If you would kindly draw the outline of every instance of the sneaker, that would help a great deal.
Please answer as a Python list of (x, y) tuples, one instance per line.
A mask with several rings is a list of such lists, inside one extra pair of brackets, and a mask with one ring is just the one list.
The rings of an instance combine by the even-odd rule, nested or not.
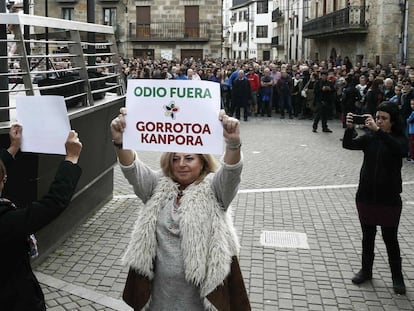
[(332, 130), (328, 129), (330, 128), (326, 128), (321, 131), (328, 133), (332, 133)]
[(414, 159), (410, 158), (406, 158), (406, 161), (410, 162), (414, 162)]
[(317, 133), (317, 129), (313, 128), (312, 131), (312, 132)]

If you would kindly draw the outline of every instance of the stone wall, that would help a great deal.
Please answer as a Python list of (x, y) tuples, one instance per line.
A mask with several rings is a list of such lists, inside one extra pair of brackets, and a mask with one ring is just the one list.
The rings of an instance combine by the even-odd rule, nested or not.
[[(158, 0), (128, 1), (127, 11), (123, 6), (122, 1), (116, 2), (103, 2), (95, 0), (95, 23), (102, 23), (104, 7), (117, 7), (117, 25), (119, 29), (119, 35), (118, 39), (119, 51), (122, 56), (132, 56), (133, 49), (153, 49), (155, 53), (155, 58), (160, 58), (160, 49), (167, 49), (172, 50), (173, 58), (180, 58), (180, 53), (181, 49), (186, 49), (203, 50), (203, 57), (209, 57), (216, 58), (221, 57), (222, 47), (222, 13), (221, 9), (222, 5), (221, 0), (203, 0), (199, 1), (189, 0)], [(209, 40), (207, 42), (187, 41), (175, 42), (166, 40), (158, 42), (153, 41), (143, 42), (128, 42), (129, 26), (130, 23), (136, 23), (136, 6), (151, 6), (151, 22), (184, 22), (184, 6), (199, 6), (199, 19), (200, 23), (209, 22), (208, 31)], [(49, 17), (62, 18), (62, 8), (67, 7), (74, 7), (74, 13), (73, 20), (87, 22), (87, 4), (86, 0), (74, 1), (76, 2), (62, 3), (49, 1), (48, 6), (48, 13)], [(43, 2), (35, 2), (35, 14), (45, 16), (44, 6)]]
[[(400, 35), (402, 27), (402, 21), (403, 17), (402, 12), (398, 3), (382, 0), (377, 1), (373, 0), (367, 0), (366, 5), (370, 7), (367, 14), (368, 26), (368, 34), (343, 34), (339, 33), (334, 36), (312, 40), (310, 42), (310, 53), (309, 58), (313, 60), (315, 53), (318, 53), (320, 60), (328, 59), (332, 48), (335, 48), (336, 52), (342, 56), (349, 56), (354, 64), (357, 60), (357, 55), (363, 55), (363, 61), (374, 65), (378, 61), (382, 64), (392, 63), (396, 64), (400, 60), (401, 54)], [(409, 1), (408, 28), (408, 56), (407, 64), (414, 64), (414, 46), (414, 38), (409, 34), (414, 33), (414, 4)], [(360, 2), (356, 3), (354, 2), (350, 5), (360, 5)]]

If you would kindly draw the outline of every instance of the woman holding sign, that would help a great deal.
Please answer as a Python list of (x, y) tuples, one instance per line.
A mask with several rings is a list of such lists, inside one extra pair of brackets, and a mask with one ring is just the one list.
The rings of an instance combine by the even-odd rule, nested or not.
[(230, 204), (237, 193), (242, 167), (239, 121), (221, 112), (219, 118), (222, 123), (226, 149), (219, 168), (212, 155), (179, 153), (164, 153), (161, 157), (161, 171), (154, 171), (139, 160), (135, 151), (122, 149), (123, 132), (126, 126), (125, 119), (126, 109), (121, 107), (121, 112), (111, 123), (112, 136), (121, 168), (125, 176), (144, 205), (139, 212), (127, 251), (122, 259), (130, 268), (123, 296), (124, 300), (137, 311), (146, 308), (153, 310), (250, 310), (250, 306), (237, 258), (239, 245), (231, 217)]

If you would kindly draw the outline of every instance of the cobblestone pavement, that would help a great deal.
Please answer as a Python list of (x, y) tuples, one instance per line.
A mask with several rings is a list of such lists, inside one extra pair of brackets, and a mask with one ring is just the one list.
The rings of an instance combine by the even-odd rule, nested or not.
[[(390, 274), (384, 245), (379, 232), (377, 239), (373, 281), (361, 286), (352, 285), (350, 279), (360, 266), (360, 247), (361, 233), (354, 203), (354, 198), (362, 156), (362, 152), (342, 150), (340, 139), (344, 132), (338, 120), (328, 122), (333, 133), (312, 133), (310, 120), (282, 120), (274, 118), (252, 118), (241, 124), (243, 141), (244, 167), (240, 191), (234, 201), (234, 220), (241, 242), (240, 262), (253, 310), (414, 310), (414, 239), (411, 233), (414, 222), (414, 164), (406, 162), (403, 167), (403, 200), (404, 204), (400, 228), (400, 240), (407, 291), (406, 297), (393, 294)], [(128, 269), (120, 265), (120, 258), (126, 247), (140, 202), (135, 198), (116, 166), (114, 185), (114, 198), (87, 220), (46, 259), (36, 270), (46, 295), (48, 310), (131, 310), (122, 301), (121, 296)], [(263, 246), (259, 240), (263, 230), (305, 233), (310, 248), (280, 248)], [(159, 153), (141, 152), (140, 157), (154, 168), (158, 167)]]

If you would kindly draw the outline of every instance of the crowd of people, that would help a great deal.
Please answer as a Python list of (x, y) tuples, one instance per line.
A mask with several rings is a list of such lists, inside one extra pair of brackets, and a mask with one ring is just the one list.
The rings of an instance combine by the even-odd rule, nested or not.
[(244, 122), (250, 117), (270, 117), (274, 114), (279, 114), (282, 119), (287, 115), (291, 119), (296, 118), (313, 120), (312, 131), (317, 133), (320, 120), (323, 132), (332, 132), (328, 125), (328, 119), (340, 118), (345, 129), (347, 113), (375, 115), (376, 109), (381, 102), (390, 101), (398, 106), (407, 136), (411, 135), (410, 141), (412, 151), (406, 158), (411, 162), (414, 158), (414, 121), (407, 121), (413, 111), (410, 102), (414, 97), (414, 68), (406, 64), (373, 65), (357, 63), (354, 66), (348, 57), (327, 61), (317, 61), (291, 62), (240, 60), (196, 60), (191, 58), (182, 60), (157, 60), (133, 58), (121, 60), (126, 79), (164, 79), (205, 80), (221, 83), (222, 106), (229, 115), (240, 119), (242, 109)]

